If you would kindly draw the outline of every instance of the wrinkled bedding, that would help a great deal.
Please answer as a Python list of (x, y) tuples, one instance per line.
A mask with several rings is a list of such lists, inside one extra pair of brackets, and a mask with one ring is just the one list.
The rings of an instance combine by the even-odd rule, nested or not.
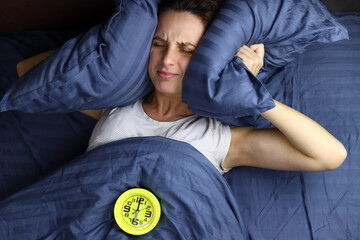
[[(83, 154), (95, 121), (79, 113), (33, 115), (9, 111), (0, 114), (0, 235), (0, 239), (132, 239), (117, 228), (112, 213), (113, 204), (122, 191), (134, 186), (149, 188), (158, 196), (163, 205), (163, 216), (158, 227), (149, 234), (135, 239), (302, 239), (358, 239), (360, 235), (360, 173), (360, 67), (360, 14), (339, 15), (338, 20), (348, 28), (350, 39), (329, 44), (317, 44), (309, 48), (293, 62), (281, 68), (272, 69), (272, 76), (263, 82), (274, 98), (294, 107), (317, 121), (344, 144), (348, 152), (348, 157), (340, 168), (330, 172), (312, 173), (277, 171), (246, 167), (236, 168), (221, 177), (203, 156), (186, 144), (158, 138), (130, 139), (110, 144)], [(15, 65), (21, 59), (58, 46), (75, 32), (29, 32), (1, 34), (0, 96), (16, 79)], [(259, 116), (248, 117), (248, 122), (260, 127), (272, 126)]]
[[(340, 168), (333, 171), (316, 173), (274, 171), (247, 167), (234, 169), (225, 176), (232, 189), (249, 232), (252, 239), (343, 239), (351, 240), (360, 238), (360, 204), (360, 111), (360, 14), (354, 14), (337, 16), (339, 21), (346, 26), (349, 32), (350, 39), (330, 44), (317, 44), (310, 48), (295, 61), (276, 74), (267, 84), (273, 90), (278, 89), (273, 97), (285, 98), (299, 110), (315, 120), (323, 126), (344, 144), (348, 152), (347, 158)], [(267, 127), (269, 126), (263, 118), (256, 119), (259, 125)]]
[(33, 185), (13, 195), (0, 203), (0, 239), (127, 239), (131, 238), (119, 230), (114, 220), (113, 211), (115, 202), (121, 193), (131, 188), (140, 187), (151, 190), (160, 200), (162, 208), (162, 215), (160, 221), (155, 229), (149, 233), (137, 239), (247, 239), (246, 231), (235, 200), (227, 183), (224, 179), (205, 157), (189, 144), (159, 137), (135, 138), (123, 140), (105, 145), (86, 153), (64, 167)]

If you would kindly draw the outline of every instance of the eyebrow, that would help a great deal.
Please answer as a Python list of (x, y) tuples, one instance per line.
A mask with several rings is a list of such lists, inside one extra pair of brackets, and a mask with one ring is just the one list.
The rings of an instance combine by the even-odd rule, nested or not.
[(179, 43), (183, 46), (190, 46), (194, 48), (195, 48), (197, 47), (193, 44), (189, 42), (184, 42), (186, 43)]
[(153, 39), (153, 40), (157, 40), (162, 42), (166, 42), (167, 41), (159, 36), (155, 36)]
[[(195, 48), (197, 47), (193, 44), (189, 42), (186, 42), (182, 43), (177, 43), (183, 46), (190, 46), (194, 48)], [(153, 41), (156, 40), (162, 42), (167, 42), (166, 40), (159, 36), (155, 36), (153, 39)]]

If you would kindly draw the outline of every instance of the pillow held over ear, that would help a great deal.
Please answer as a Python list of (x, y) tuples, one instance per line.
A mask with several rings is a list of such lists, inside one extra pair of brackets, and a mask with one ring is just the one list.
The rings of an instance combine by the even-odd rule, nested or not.
[[(226, 118), (228, 123), (239, 123), (238, 118), (260, 113), (274, 107), (274, 102), (270, 101), (271, 96), (260, 82), (246, 70), (233, 66), (238, 65), (241, 60), (233, 57), (241, 46), (259, 43), (264, 43), (266, 51), (264, 62), (270, 67), (278, 67), (290, 62), (308, 46), (313, 43), (320, 42), (332, 42), (349, 38), (346, 28), (338, 22), (318, 0), (227, 0), (222, 7), (197, 47), (189, 65), (187, 72), (183, 80), (183, 101), (187, 103), (193, 112), (208, 117)], [(243, 89), (243, 85), (253, 88)], [(238, 71), (230, 75), (229, 71)]]
[(14, 110), (31, 113), (67, 112), (88, 109), (96, 109), (126, 105), (136, 101), (152, 91), (152, 85), (147, 74), (148, 56), (153, 36), (157, 23), (157, 7), (159, 0), (116, 0), (116, 11), (106, 23), (97, 25), (85, 33), (69, 40), (59, 49), (48, 58), (38, 65), (12, 86), (5, 94), (0, 103), (0, 111)]

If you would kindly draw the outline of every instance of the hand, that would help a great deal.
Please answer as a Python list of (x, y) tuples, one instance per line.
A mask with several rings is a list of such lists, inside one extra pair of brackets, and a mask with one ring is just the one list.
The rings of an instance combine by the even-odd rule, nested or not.
[(263, 61), (265, 52), (265, 49), (263, 44), (254, 44), (249, 47), (245, 45), (243, 45), (235, 55), (239, 57), (243, 62), (248, 69), (252, 72), (255, 77), (259, 72), (263, 65)]
[(133, 208), (131, 209), (135, 212), (132, 213), (133, 216), (136, 212), (140, 212), (144, 210), (145, 209), (147, 208), (145, 207), (143, 208), (138, 210)]
[(140, 201), (136, 210), (134, 220), (136, 221), (139, 213), (140, 211), (139, 210), (141, 202)]

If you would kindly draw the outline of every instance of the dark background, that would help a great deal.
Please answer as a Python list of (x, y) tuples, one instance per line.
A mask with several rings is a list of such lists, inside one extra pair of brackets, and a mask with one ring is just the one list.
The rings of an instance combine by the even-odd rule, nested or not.
[(70, 30), (90, 27), (111, 15), (115, 6), (112, 0), (0, 0), (0, 32), (9, 32), (33, 29)]
[(322, 0), (329, 8), (331, 12), (360, 12), (360, 0)]
[[(9, 32), (33, 29), (45, 29), (60, 30), (65, 29), (69, 30), (83, 28), (87, 28), (108, 18), (114, 10), (114, 5), (113, 0), (0, 0), (0, 32)], [(360, 0), (321, 0), (327, 4), (331, 12), (360, 12)]]

